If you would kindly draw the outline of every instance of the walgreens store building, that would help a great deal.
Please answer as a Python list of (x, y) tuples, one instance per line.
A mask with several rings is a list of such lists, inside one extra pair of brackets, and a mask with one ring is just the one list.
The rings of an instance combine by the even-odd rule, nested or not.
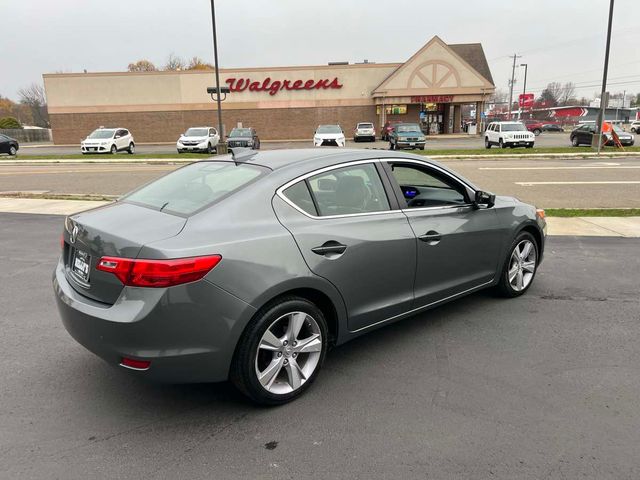
[[(224, 127), (227, 132), (238, 124), (255, 128), (263, 140), (311, 139), (318, 124), (340, 124), (349, 136), (357, 122), (373, 122), (379, 131), (386, 121), (421, 122), (430, 134), (460, 133), (462, 126), (462, 105), (471, 105), (471, 111), (483, 111), (483, 103), (495, 89), (490, 71), (481, 44), (447, 44), (435, 37), (404, 63), (374, 63), (287, 67), (220, 69), (221, 84), (232, 89), (222, 106)], [(168, 72), (120, 72), (43, 75), (48, 103), (54, 144), (75, 144), (98, 126), (113, 126), (129, 128), (138, 142), (172, 142), (190, 126), (217, 125), (216, 105), (206, 92), (207, 87), (214, 85), (214, 74), (210, 71), (174, 71)]]

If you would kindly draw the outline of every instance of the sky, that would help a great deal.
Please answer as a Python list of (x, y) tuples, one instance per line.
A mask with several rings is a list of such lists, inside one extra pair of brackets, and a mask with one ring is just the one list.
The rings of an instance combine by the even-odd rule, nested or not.
[[(516, 61), (528, 64), (527, 90), (538, 95), (549, 81), (575, 82), (577, 96), (591, 98), (599, 91), (603, 67), (609, 0), (321, 0), (216, 0), (220, 67), (238, 67), (320, 65), (333, 61), (401, 62), (406, 60), (436, 34), (448, 43), (482, 43), (497, 87), (507, 90), (514, 53), (523, 56)], [(129, 63), (144, 58), (161, 67), (170, 53), (188, 58), (196, 55), (213, 64), (210, 0), (131, 0), (124, 2), (100, 0), (0, 0), (0, 18), (4, 19), (0, 28), (0, 95), (18, 100), (18, 89), (34, 82), (41, 83), (43, 72), (124, 71)], [(616, 0), (609, 74), (611, 92), (640, 92), (640, 28), (638, 24), (637, 0)], [(524, 68), (517, 67), (515, 90), (521, 93)]]

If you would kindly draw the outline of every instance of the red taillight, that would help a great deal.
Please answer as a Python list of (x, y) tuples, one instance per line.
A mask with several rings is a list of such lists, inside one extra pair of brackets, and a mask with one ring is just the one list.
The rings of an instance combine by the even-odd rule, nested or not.
[(122, 366), (138, 370), (146, 370), (150, 367), (151, 363), (150, 361), (139, 360), (123, 357), (120, 364)]
[(112, 273), (125, 285), (129, 286), (158, 288), (172, 286), (200, 280), (222, 260), (220, 255), (163, 260), (132, 259), (113, 257), (102, 257), (96, 266), (96, 270)]
[(65, 249), (64, 248), (65, 243), (64, 234), (61, 234), (60, 239), (60, 245), (61, 249)]

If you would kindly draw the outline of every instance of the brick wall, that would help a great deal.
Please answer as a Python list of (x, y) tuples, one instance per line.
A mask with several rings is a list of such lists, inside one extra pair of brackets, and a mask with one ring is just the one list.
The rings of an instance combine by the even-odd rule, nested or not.
[[(217, 115), (215, 110), (205, 111), (128, 112), (116, 113), (70, 113), (50, 115), (54, 144), (77, 144), (92, 131), (100, 126), (129, 128), (138, 143), (153, 142), (174, 142), (188, 127), (208, 125), (217, 127)], [(341, 124), (347, 136), (351, 136), (357, 122), (376, 122), (375, 105), (367, 106), (353, 106), (277, 109), (231, 110), (223, 111), (223, 122), (228, 133), (239, 121), (244, 127), (255, 127), (262, 140), (306, 139), (311, 140), (316, 127), (320, 124)]]

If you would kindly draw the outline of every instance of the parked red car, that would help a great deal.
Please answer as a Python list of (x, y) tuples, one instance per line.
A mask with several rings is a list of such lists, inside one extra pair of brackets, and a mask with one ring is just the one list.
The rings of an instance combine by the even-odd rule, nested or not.
[(521, 120), (522, 123), (526, 126), (527, 130), (533, 132), (536, 136), (543, 132), (543, 125), (545, 125), (545, 123), (541, 121), (533, 119), (528, 119), (526, 120)]

